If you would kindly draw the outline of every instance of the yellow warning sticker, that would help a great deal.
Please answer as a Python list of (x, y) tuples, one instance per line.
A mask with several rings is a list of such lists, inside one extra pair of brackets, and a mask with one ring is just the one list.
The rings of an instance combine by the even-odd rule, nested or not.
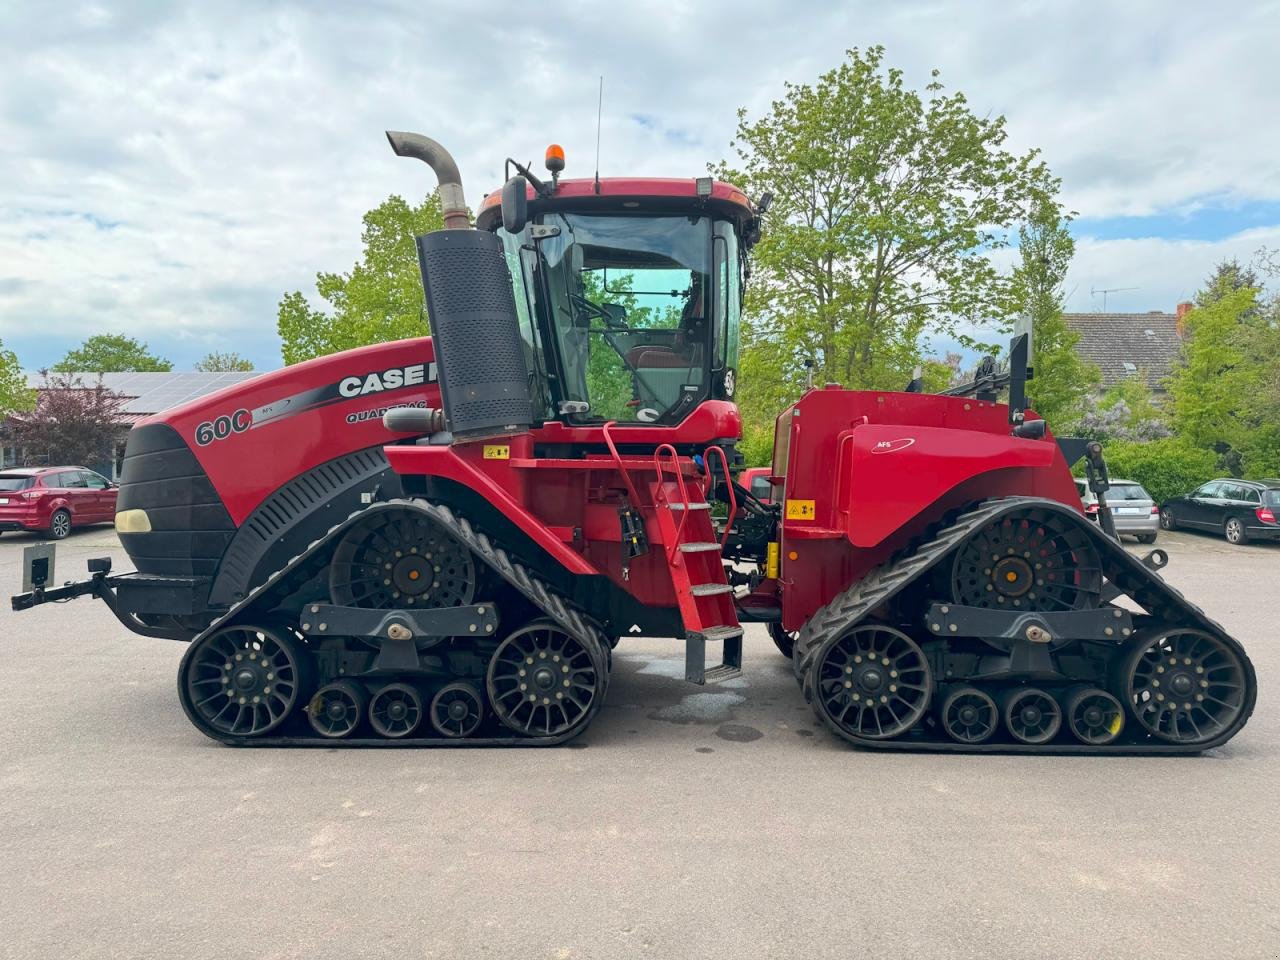
[(510, 449), (509, 445), (485, 445), (483, 449), (483, 459), (506, 460), (510, 459)]
[(792, 520), (815, 520), (816, 512), (815, 501), (811, 499), (786, 499), (786, 518)]

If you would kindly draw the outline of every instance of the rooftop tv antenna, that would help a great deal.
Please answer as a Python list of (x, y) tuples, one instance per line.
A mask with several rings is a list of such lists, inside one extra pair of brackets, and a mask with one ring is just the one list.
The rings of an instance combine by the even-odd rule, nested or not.
[(597, 136), (594, 187), (594, 193), (600, 194), (599, 164), (601, 132), (602, 105), (603, 95), (603, 76), (601, 75), (599, 79), (598, 111), (597, 114)]
[(1099, 294), (1103, 296), (1102, 312), (1106, 313), (1106, 302), (1107, 294), (1117, 292), (1135, 291), (1141, 289), (1140, 287), (1112, 288), (1095, 288), (1091, 287), (1090, 294), (1095, 297)]

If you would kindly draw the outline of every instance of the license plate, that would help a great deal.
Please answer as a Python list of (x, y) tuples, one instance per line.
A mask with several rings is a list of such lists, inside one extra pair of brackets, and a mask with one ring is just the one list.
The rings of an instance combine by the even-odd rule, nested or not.
[(10, 502), (8, 498), (4, 497), (0, 497), (0, 505), (8, 504)]
[(1114, 508), (1114, 512), (1119, 515), (1141, 515), (1147, 512), (1143, 508), (1120, 507)]

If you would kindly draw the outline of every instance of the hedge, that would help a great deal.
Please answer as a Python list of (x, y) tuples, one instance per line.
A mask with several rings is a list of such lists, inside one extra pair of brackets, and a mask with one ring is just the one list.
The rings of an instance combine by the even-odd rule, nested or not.
[(1185, 494), (1218, 475), (1216, 455), (1211, 451), (1195, 448), (1176, 438), (1143, 442), (1112, 442), (1104, 444), (1104, 453), (1110, 477), (1132, 480), (1141, 484), (1157, 503)]

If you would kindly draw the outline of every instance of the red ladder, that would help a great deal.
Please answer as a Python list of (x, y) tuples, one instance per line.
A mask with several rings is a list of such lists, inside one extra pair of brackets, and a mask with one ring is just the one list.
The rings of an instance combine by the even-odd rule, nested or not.
[[(732, 587), (725, 579), (720, 542), (716, 538), (710, 507), (699, 484), (686, 485), (678, 454), (670, 444), (662, 444), (654, 453), (655, 480), (650, 489), (686, 635), (686, 680), (698, 684), (721, 682), (741, 674), (743, 629), (737, 619)], [(708, 668), (706, 662), (706, 644), (718, 641), (723, 643), (722, 663)], [(675, 480), (665, 480), (663, 457), (668, 457), (674, 469)]]

